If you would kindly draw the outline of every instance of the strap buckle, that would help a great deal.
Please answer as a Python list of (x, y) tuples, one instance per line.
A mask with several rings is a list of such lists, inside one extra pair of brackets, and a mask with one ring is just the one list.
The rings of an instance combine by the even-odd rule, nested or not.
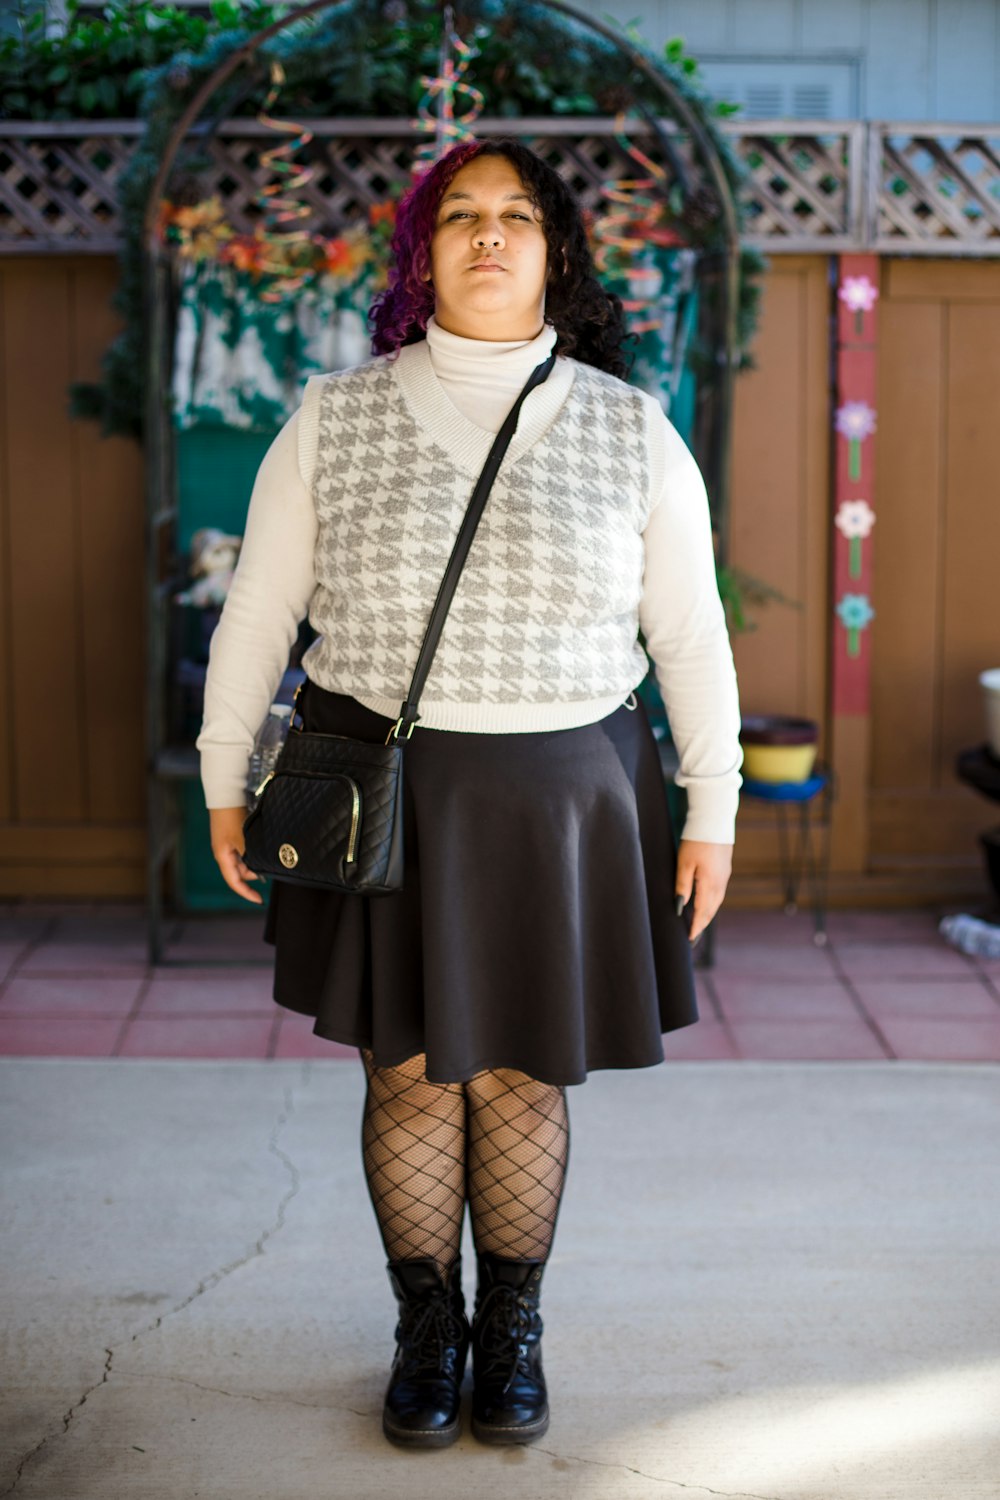
[(295, 725), (295, 719), (297, 714), (302, 720), (302, 724), (304, 728), (304, 719), (299, 703), (299, 698), (305, 687), (307, 679), (303, 678), (297, 686), (293, 697), (291, 713), (289, 721), (289, 727), (301, 732)]
[[(387, 736), (385, 743), (387, 745), (392, 741), (398, 742), (400, 735), (400, 729), (404, 722), (403, 716), (400, 716)], [(415, 721), (412, 721), (409, 725), (405, 734), (404, 738), (408, 740), (412, 735), (413, 730), (415, 727)]]

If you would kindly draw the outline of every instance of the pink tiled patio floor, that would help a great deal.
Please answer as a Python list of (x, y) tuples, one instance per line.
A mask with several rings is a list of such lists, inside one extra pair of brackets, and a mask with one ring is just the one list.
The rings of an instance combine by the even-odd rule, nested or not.
[[(1000, 1061), (1000, 963), (967, 958), (948, 947), (935, 929), (940, 912), (830, 912), (827, 947), (814, 946), (809, 915), (726, 911), (718, 918), (714, 967), (697, 971), (702, 1020), (665, 1038), (667, 1058), (679, 1060), (739, 1059)], [(166, 965), (152, 970), (147, 963), (142, 912), (135, 906), (48, 906), (20, 904), (0, 907), (0, 1054), (105, 1057), (267, 1058), (354, 1057), (354, 1049), (314, 1037), (310, 1020), (277, 1007), (270, 996), (270, 949), (262, 941), (260, 916), (191, 919), (174, 925)]]

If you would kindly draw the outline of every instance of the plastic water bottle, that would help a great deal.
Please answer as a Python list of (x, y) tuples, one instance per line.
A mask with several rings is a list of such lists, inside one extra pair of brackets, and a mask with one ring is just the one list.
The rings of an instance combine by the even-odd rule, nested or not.
[(943, 918), (939, 924), (939, 931), (950, 944), (966, 954), (1000, 959), (1000, 927), (967, 914), (958, 914)]
[(249, 760), (247, 784), (247, 810), (252, 811), (257, 805), (257, 791), (273, 770), (287, 733), (292, 711), (287, 704), (273, 703), (257, 735)]

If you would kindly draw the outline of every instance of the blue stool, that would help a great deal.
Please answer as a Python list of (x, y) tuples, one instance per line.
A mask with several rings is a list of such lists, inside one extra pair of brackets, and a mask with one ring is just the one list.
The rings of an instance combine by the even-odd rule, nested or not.
[[(744, 777), (740, 795), (773, 804), (777, 817), (780, 859), (786, 914), (796, 913), (799, 890), (804, 879), (812, 898), (814, 921), (813, 941), (820, 946), (827, 943), (825, 922), (830, 850), (830, 809), (835, 796), (835, 778), (831, 768), (818, 765), (813, 775), (801, 782), (767, 782)], [(789, 805), (798, 805), (798, 824), (794, 847), (789, 826)], [(813, 823), (812, 810), (814, 803), (820, 808), (818, 824)]]

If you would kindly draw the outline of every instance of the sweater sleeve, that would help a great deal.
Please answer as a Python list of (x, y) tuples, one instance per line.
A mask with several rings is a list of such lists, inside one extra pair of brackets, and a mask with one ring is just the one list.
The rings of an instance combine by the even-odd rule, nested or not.
[(210, 644), (203, 723), (196, 744), (200, 754), (201, 779), (208, 809), (244, 805), (248, 756), (287, 666), (288, 656), (315, 589), (314, 558), (317, 524), (310, 486), (303, 477), (302, 450), (307, 447), (312, 412), (304, 414), (308, 391), (303, 406), (290, 417), (267, 450), (255, 478), (239, 560), (221, 617)]
[(655, 671), (679, 757), (676, 783), (687, 790), (688, 811), (682, 835), (685, 839), (734, 844), (742, 759), (738, 689), (731, 647), (716, 578), (709, 506), (702, 474), (687, 445), (650, 397), (650, 448), (654, 491), (652, 508), (643, 533), (645, 560), (639, 621)]

